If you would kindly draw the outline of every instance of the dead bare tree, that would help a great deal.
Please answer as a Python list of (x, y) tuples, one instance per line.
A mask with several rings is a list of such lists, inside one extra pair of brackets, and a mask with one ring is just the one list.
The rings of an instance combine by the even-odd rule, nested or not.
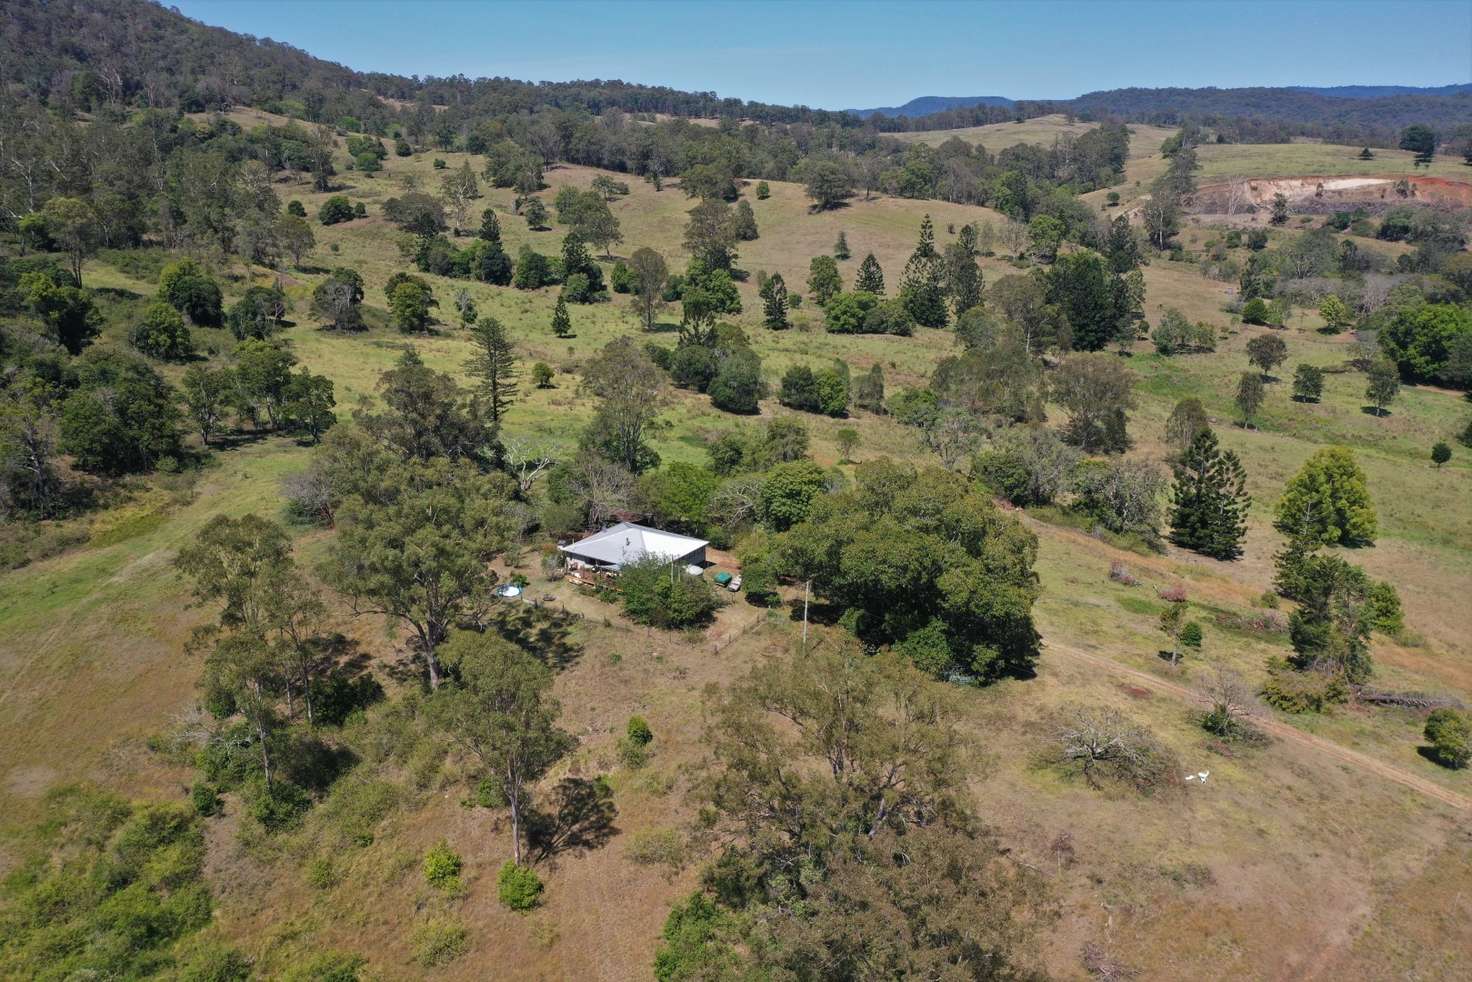
[(505, 467), (515, 481), (522, 496), (529, 494), (538, 477), (555, 464), (555, 460), (545, 447), (532, 444), (524, 439), (516, 438), (503, 442)]
[(1203, 693), (1212, 707), (1203, 720), (1203, 726), (1209, 731), (1223, 737), (1238, 737), (1254, 732), (1249, 721), (1261, 712), (1261, 706), (1252, 687), (1238, 674), (1228, 669), (1219, 667)]
[(1078, 766), (1091, 787), (1100, 787), (1100, 775), (1126, 783), (1145, 793), (1170, 783), (1179, 766), (1174, 757), (1147, 728), (1135, 723), (1114, 708), (1079, 706), (1064, 708), (1058, 726), (1058, 738), (1062, 762)]

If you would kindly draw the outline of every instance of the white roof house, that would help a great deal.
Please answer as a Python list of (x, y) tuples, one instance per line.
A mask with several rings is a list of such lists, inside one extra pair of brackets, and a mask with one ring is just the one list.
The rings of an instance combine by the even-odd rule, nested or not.
[(626, 522), (622, 522), (573, 543), (559, 548), (571, 562), (617, 572), (623, 565), (635, 563), (649, 556), (668, 562), (699, 565), (704, 563), (707, 541)]

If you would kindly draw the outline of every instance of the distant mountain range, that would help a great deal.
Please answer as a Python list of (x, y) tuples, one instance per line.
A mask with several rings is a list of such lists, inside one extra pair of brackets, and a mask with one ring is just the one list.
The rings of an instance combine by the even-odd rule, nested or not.
[[(1279, 89), (1256, 89), (1257, 92), (1300, 93), (1333, 99), (1370, 100), (1406, 96), (1454, 96), (1472, 93), (1472, 83), (1437, 86), (1379, 85), (1306, 86), (1286, 86)], [(985, 96), (921, 96), (899, 106), (847, 110), (861, 118), (882, 115), (892, 118), (916, 118), (947, 111), (981, 106), (1011, 108), (1020, 101), (1008, 97), (989, 95)], [(1115, 93), (1158, 92), (1226, 93), (1245, 90), (1208, 88), (1194, 90), (1172, 89), (1125, 89), (1086, 93), (1073, 99), (1061, 100), (1031, 100), (1035, 102), (1053, 102), (1062, 110), (1083, 101), (1099, 101)]]
[(1407, 95), (1438, 96), (1458, 95), (1472, 92), (1472, 83), (1429, 87), (1424, 87), (1397, 85), (1351, 85), (1327, 87), (1293, 86), (1295, 90), (1333, 98), (1362, 99), (1371, 99)]
[(924, 116), (951, 109), (968, 108), (975, 106), (1011, 107), (1016, 104), (1013, 99), (1000, 96), (977, 96), (965, 97), (923, 96), (911, 100), (902, 106), (847, 110), (862, 118), (880, 114), (891, 117), (915, 117)]

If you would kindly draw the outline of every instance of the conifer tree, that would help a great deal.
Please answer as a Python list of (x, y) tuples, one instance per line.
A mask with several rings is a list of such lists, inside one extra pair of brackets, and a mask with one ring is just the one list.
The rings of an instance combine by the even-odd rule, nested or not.
[(1233, 451), (1220, 449), (1217, 437), (1208, 427), (1198, 431), (1190, 446), (1174, 468), (1175, 481), (1171, 519), (1171, 541), (1180, 546), (1219, 559), (1234, 559), (1241, 555), (1241, 545), (1246, 532), (1246, 515), (1250, 500), (1245, 488), (1245, 473), (1238, 457)]
[(560, 338), (570, 337), (572, 333), (572, 327), (569, 312), (564, 298), (559, 295), (552, 320), (552, 328), (556, 336)]
[(478, 235), (480, 239), (489, 242), (501, 243), (501, 233), (499, 221), (493, 209), (485, 208), (482, 214), (482, 220)]
[(935, 248), (933, 228), (930, 218), (927, 214), (923, 219), (918, 245), (906, 265), (901, 282), (900, 299), (916, 323), (931, 327), (944, 327), (948, 320), (944, 283), (944, 270), (940, 257)]
[(946, 291), (951, 300), (953, 312), (957, 317), (982, 303), (982, 274), (976, 262), (974, 252), (969, 250), (965, 242), (959, 241), (947, 247), (945, 255), (945, 277)]
[(848, 260), (851, 256), (845, 233), (840, 230), (833, 249), (833, 257), (839, 260)]
[(882, 269), (873, 253), (869, 253), (860, 265), (855, 283), (855, 290), (872, 293), (878, 296), (884, 295), (885, 287)]
[(786, 329), (789, 325), (787, 315), (788, 291), (780, 274), (773, 274), (762, 286), (759, 292), (763, 303), (763, 318), (765, 326), (774, 330)]
[(516, 399), (518, 391), (514, 349), (501, 323), (495, 317), (487, 316), (478, 321), (471, 330), (471, 339), (476, 349), (466, 366), (467, 373), (479, 379), (481, 389), (486, 399), (485, 407), (489, 421), (498, 427), (505, 412)]

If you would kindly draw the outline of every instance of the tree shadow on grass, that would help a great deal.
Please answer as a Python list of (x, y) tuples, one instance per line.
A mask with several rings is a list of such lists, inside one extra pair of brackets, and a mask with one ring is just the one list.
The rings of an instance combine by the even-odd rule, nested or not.
[[(825, 626), (832, 626), (838, 623), (844, 612), (843, 607), (813, 598), (807, 603), (807, 617), (810, 623)], [(804, 615), (804, 599), (799, 596), (786, 601), (791, 621), (802, 622)]]
[(1417, 754), (1427, 761), (1443, 769), (1450, 770), (1461, 770), (1461, 768), (1448, 768), (1446, 763), (1442, 761), (1433, 747), (1429, 745), (1421, 745), (1416, 748)]
[(568, 777), (558, 782), (552, 794), (549, 809), (533, 811), (527, 821), (527, 836), (537, 862), (546, 861), (564, 853), (580, 853), (603, 846), (620, 830), (613, 824), (617, 815), (612, 790), (603, 780)]
[(271, 431), (263, 430), (253, 430), (249, 431), (238, 431), (211, 436), (210, 449), (216, 452), (224, 452), (238, 450), (252, 446), (262, 441), (272, 435)]
[(582, 645), (572, 638), (572, 630), (577, 621), (576, 616), (566, 611), (516, 602), (503, 604), (494, 612), (487, 626), (504, 639), (526, 650), (545, 662), (551, 668), (561, 670), (575, 663), (582, 654)]
[(1393, 415), (1388, 409), (1381, 409), (1377, 406), (1367, 405), (1361, 407), (1360, 411), (1364, 414), (1370, 415), (1379, 418), (1387, 418)]

